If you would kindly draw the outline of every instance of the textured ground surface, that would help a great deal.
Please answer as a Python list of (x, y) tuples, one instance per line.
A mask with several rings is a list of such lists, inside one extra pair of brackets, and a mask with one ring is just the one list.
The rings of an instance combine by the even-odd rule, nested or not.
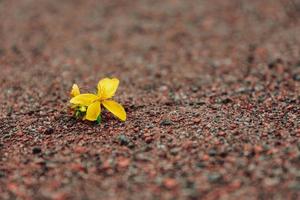
[[(110, 0), (97, 1), (87, 0), (40, 0), (0, 0), (0, 191), (0, 199), (103, 199), (108, 200), (135, 199), (297, 199), (300, 189), (300, 24), (300, 2), (288, 0), (217, 0), (197, 1), (169, 0), (165, 1), (153, 0), (146, 1)], [(103, 122), (100, 126), (87, 122), (77, 121), (71, 117), (68, 111), (69, 91), (74, 81), (86, 91), (93, 91), (99, 79), (107, 76), (119, 77), (121, 83), (115, 99), (124, 105), (129, 115), (126, 123), (117, 122), (109, 113), (104, 113)]]

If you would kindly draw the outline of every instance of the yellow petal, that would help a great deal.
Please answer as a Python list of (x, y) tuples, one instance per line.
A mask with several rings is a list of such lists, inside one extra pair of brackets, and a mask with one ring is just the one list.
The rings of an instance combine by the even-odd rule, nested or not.
[(72, 98), (70, 101), (70, 103), (79, 105), (88, 106), (94, 102), (98, 97), (96, 95), (92, 94), (79, 94), (81, 95), (77, 95), (77, 96)]
[(80, 90), (77, 84), (73, 84), (71, 92), (71, 96), (74, 97), (80, 94)]
[(102, 97), (101, 98), (101, 99), (105, 99), (112, 98), (114, 95), (117, 89), (119, 84), (119, 80), (115, 78), (109, 79), (111, 78), (105, 78), (101, 80), (100, 80), (98, 84), (98, 96)]
[(98, 117), (101, 112), (101, 108), (100, 103), (101, 102), (97, 101), (88, 106), (87, 112), (86, 115), (86, 119), (90, 121), (96, 121)]
[(112, 100), (104, 100), (102, 103), (104, 107), (108, 110), (118, 118), (123, 121), (127, 120), (126, 119), (126, 113), (123, 107), (123, 106), (116, 102)]

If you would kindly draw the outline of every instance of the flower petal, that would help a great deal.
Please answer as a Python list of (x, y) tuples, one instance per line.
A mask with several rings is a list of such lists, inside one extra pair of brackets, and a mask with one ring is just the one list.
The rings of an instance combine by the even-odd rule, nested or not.
[(71, 92), (71, 96), (74, 97), (80, 94), (80, 90), (77, 84), (73, 84)]
[(98, 97), (96, 95), (92, 94), (79, 94), (81, 95), (77, 95), (77, 96), (72, 98), (70, 101), (70, 103), (79, 105), (88, 106), (94, 102)]
[(113, 97), (117, 89), (119, 84), (119, 80), (115, 78), (109, 79), (111, 78), (105, 78), (101, 80), (100, 80), (98, 84), (98, 96), (100, 96), (102, 100), (107, 99), (108, 99)]
[(123, 107), (123, 106), (116, 102), (112, 100), (104, 100), (102, 103), (104, 107), (108, 110), (118, 118), (123, 121), (127, 120), (126, 119), (126, 113)]
[(86, 117), (85, 118), (90, 121), (96, 121), (98, 117), (101, 112), (101, 108), (100, 103), (101, 102), (97, 101), (89, 105), (86, 113)]

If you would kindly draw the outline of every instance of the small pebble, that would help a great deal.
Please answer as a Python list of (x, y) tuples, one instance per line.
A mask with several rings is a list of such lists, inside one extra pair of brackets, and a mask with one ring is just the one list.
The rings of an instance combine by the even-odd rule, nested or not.
[(168, 119), (165, 119), (161, 121), (160, 125), (164, 126), (168, 126), (173, 124), (173, 122), (172, 121)]
[(212, 173), (207, 176), (209, 182), (214, 183), (219, 183), (222, 179), (222, 175), (218, 173)]
[(298, 81), (300, 81), (300, 74), (294, 74), (293, 76), (293, 80)]
[(39, 147), (34, 147), (32, 150), (33, 155), (34, 154), (38, 154), (42, 152), (41, 148)]
[(177, 181), (175, 179), (171, 178), (167, 178), (163, 181), (163, 185), (168, 189), (172, 189), (176, 187), (177, 185)]
[(121, 135), (118, 136), (118, 141), (120, 145), (128, 145), (129, 143), (129, 141), (126, 135), (121, 134)]
[(214, 157), (212, 156), (216, 156), (217, 152), (215, 149), (211, 149), (208, 151), (208, 155)]
[(51, 127), (47, 128), (44, 132), (44, 134), (49, 135), (53, 133), (54, 131), (55, 130)]
[(226, 134), (226, 133), (222, 131), (218, 133), (218, 136), (225, 136)]

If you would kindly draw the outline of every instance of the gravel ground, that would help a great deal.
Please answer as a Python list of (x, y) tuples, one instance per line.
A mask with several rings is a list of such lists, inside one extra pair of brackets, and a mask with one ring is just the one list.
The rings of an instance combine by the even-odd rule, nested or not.
[[(300, 191), (300, 2), (296, 0), (165, 0), (100, 0), (0, 0), (0, 199), (103, 199), (108, 200), (131, 199), (135, 200), (148, 199), (299, 199)], [(116, 77), (120, 79), (120, 86), (115, 99), (125, 107), (129, 119), (123, 124), (105, 112), (100, 125), (72, 118), (68, 108), (69, 94), (72, 84), (77, 83), (86, 91), (93, 91), (99, 79), (105, 77)]]

